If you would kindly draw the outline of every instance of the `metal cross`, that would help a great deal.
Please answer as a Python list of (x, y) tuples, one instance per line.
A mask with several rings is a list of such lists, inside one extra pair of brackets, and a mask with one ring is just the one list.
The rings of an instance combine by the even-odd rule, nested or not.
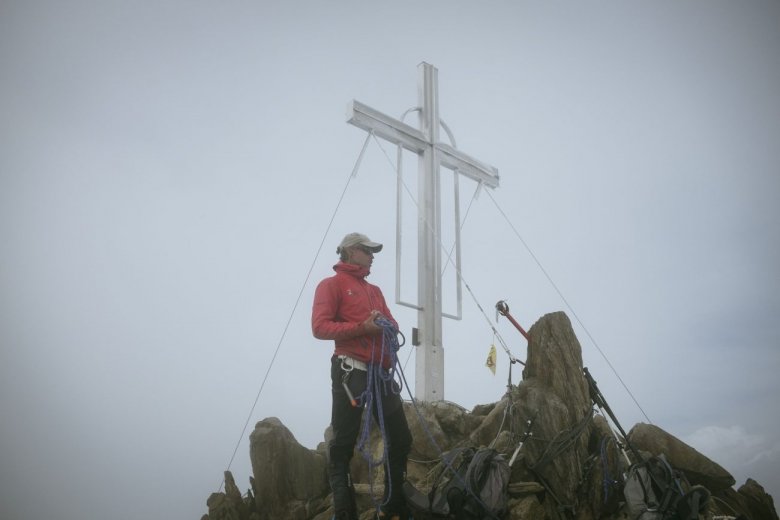
[(348, 111), (348, 122), (419, 155), (419, 188), (418, 203), (420, 215), (418, 219), (418, 336), (419, 343), (416, 355), (415, 395), (417, 399), (430, 402), (444, 399), (444, 354), (442, 338), (442, 290), (440, 165), (492, 188), (498, 187), (498, 169), (482, 163), (447, 144), (439, 141), (438, 72), (434, 66), (424, 62), (418, 66), (419, 75), (418, 92), (420, 119), (420, 129), (414, 128), (397, 119), (385, 115), (355, 100), (351, 101)]

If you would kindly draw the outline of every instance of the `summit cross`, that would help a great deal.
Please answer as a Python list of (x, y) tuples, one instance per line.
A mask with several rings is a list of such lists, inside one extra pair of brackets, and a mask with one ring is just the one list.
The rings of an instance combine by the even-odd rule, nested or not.
[(442, 337), (442, 286), (441, 199), (440, 167), (443, 166), (491, 188), (497, 187), (499, 183), (498, 170), (479, 161), (439, 140), (440, 119), (438, 101), (438, 70), (433, 66), (424, 62), (418, 66), (418, 92), (420, 129), (415, 128), (375, 110), (355, 100), (348, 106), (348, 122), (409, 151), (418, 154), (418, 204), (419, 208), (418, 229), (418, 306), (418, 336), (416, 356), (415, 398), (427, 402), (444, 400), (444, 353)]

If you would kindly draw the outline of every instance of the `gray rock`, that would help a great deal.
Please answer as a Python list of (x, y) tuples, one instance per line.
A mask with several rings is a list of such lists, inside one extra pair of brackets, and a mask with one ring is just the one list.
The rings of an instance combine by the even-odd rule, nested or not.
[(690, 446), (655, 425), (642, 423), (637, 423), (628, 434), (629, 441), (637, 448), (657, 455), (663, 453), (671, 465), (683, 472), (692, 485), (702, 485), (714, 493), (730, 488), (736, 483), (732, 475), (719, 465)]
[[(619, 485), (605, 489), (605, 483), (623, 474), (627, 465), (608, 422), (598, 414), (594, 416), (582, 365), (581, 347), (564, 312), (547, 314), (531, 327), (527, 359), (522, 381), (496, 402), (476, 406), (471, 412), (451, 402), (404, 404), (404, 410), (414, 439), (406, 478), (426, 494), (442, 469), (441, 452), (462, 446), (491, 446), (507, 456), (507, 461), (520, 445), (510, 476), (509, 491), (511, 496), (507, 519), (550, 519), (571, 518), (566, 509), (578, 520), (624, 520), (627, 512), (619, 507), (623, 496)], [(209, 513), (201, 520), (329, 520), (332, 514), (326, 471), (325, 442), (314, 451), (299, 445), (290, 431), (275, 417), (258, 422), (250, 437), (250, 454), (254, 476), (250, 480), (252, 490), (243, 499), (229, 472), (226, 476), (225, 493), (212, 493), (207, 502)], [(754, 520), (778, 520), (772, 499), (757, 482), (749, 479), (738, 491), (733, 489), (734, 479), (725, 469), (655, 425), (639, 424), (632, 428), (628, 439), (640, 450), (654, 454), (663, 453), (674, 467), (684, 472), (691, 484), (703, 485), (713, 493), (707, 516), (745, 516)], [(383, 469), (369, 473), (367, 461), (357, 452), (351, 465), (361, 519), (373, 518), (377, 499), (382, 496)], [(380, 431), (374, 427), (369, 437), (370, 458), (380, 460), (383, 450)]]
[(207, 502), (209, 513), (202, 518), (202, 520), (250, 520), (250, 510), (249, 506), (244, 500), (238, 488), (230, 471), (224, 471), (225, 489), (225, 493), (212, 493)]
[(301, 520), (306, 518), (307, 503), (327, 493), (326, 462), (324, 456), (319, 452), (307, 449), (300, 445), (289, 430), (276, 418), (267, 418), (257, 423), (250, 437), (250, 455), (254, 478), (255, 501), (261, 519)]

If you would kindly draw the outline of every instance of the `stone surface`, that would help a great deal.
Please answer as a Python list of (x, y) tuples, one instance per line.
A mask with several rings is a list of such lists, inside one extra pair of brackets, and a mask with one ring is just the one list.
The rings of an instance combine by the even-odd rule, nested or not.
[(261, 519), (297, 520), (306, 518), (307, 503), (327, 493), (326, 462), (322, 453), (307, 449), (300, 445), (289, 430), (276, 418), (267, 418), (257, 423), (250, 437), (250, 456), (254, 477), (254, 488), (255, 500)]
[(213, 493), (207, 501), (209, 512), (205, 518), (212, 520), (249, 520), (250, 514), (249, 508), (244, 501), (231, 473), (227, 470), (224, 474), (225, 484), (225, 493)]
[[(414, 440), (408, 467), (408, 480), (426, 494), (442, 469), (441, 452), (461, 446), (492, 446), (510, 459), (519, 445), (509, 482), (510, 503), (507, 519), (528, 519), (625, 520), (628, 514), (621, 508), (622, 492), (620, 477), (628, 467), (621, 446), (624, 440), (616, 436), (606, 418), (594, 414), (582, 368), (581, 348), (565, 313), (552, 313), (541, 318), (529, 331), (530, 338), (523, 380), (496, 402), (477, 406), (471, 412), (451, 402), (403, 404)], [(229, 473), (225, 475), (225, 493), (212, 493), (207, 502), (209, 514), (201, 520), (330, 520), (330, 493), (326, 477), (325, 442), (312, 451), (299, 445), (290, 431), (275, 417), (258, 422), (250, 437), (250, 454), (254, 476), (250, 480), (251, 489), (243, 498)], [(673, 466), (683, 471), (691, 483), (706, 486), (713, 494), (706, 517), (743, 515), (752, 520), (779, 520), (772, 499), (757, 482), (750, 479), (736, 491), (733, 478), (725, 469), (656, 426), (640, 423), (632, 428), (628, 438), (638, 449), (654, 454), (664, 453)], [(382, 496), (382, 469), (370, 474), (362, 455), (356, 453), (352, 465), (361, 520), (374, 519), (377, 498)], [(376, 427), (370, 434), (370, 454), (376, 461), (382, 454), (382, 440)]]
[(522, 448), (525, 463), (541, 483), (546, 483), (550, 499), (563, 508), (573, 508), (576, 502), (577, 490), (583, 471), (583, 464), (587, 458), (588, 430), (592, 408), (589, 397), (587, 383), (583, 375), (581, 348), (565, 314), (560, 312), (546, 315), (536, 322), (529, 331), (530, 338), (526, 365), (523, 371), (523, 379), (512, 394), (515, 432), (523, 432), (530, 420), (532, 435)]
[(691, 485), (702, 485), (714, 493), (730, 488), (736, 483), (732, 475), (719, 465), (693, 448), (655, 425), (642, 423), (637, 423), (628, 434), (629, 441), (637, 448), (655, 455), (663, 453), (672, 466), (684, 472)]

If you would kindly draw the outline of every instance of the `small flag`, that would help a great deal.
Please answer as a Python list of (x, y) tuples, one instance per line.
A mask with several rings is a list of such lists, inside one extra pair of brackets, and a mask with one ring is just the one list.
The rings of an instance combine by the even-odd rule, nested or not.
[(495, 345), (491, 345), (491, 347), (486, 361), (485, 366), (489, 368), (494, 376), (496, 372), (496, 360), (497, 354)]

